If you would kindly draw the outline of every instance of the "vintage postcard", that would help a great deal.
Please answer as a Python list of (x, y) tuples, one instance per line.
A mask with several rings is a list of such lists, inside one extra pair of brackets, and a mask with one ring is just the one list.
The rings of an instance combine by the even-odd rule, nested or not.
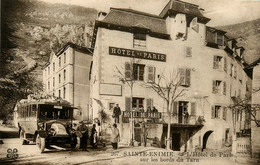
[(260, 28), (260, 1), (255, 0), (104, 0), (1, 0), (0, 112), (0, 164), (62, 164), (131, 165), (147, 164), (224, 165), (260, 164), (260, 54), (259, 50)]

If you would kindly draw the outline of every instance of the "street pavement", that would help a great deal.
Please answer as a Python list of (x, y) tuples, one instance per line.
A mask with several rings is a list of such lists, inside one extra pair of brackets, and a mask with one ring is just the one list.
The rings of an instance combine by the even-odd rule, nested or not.
[[(227, 155), (231, 152), (228, 150), (218, 151), (210, 150), (204, 151), (202, 155), (187, 156), (187, 153), (174, 152), (159, 148), (151, 147), (138, 147), (118, 146), (121, 147), (117, 150), (113, 150), (110, 145), (105, 148), (100, 147), (97, 149), (89, 149), (89, 152), (79, 150), (77, 151), (72, 151), (68, 149), (64, 150), (53, 149), (49, 150), (46, 149), (46, 152), (41, 154), (38, 149), (36, 145), (32, 144), (26, 145), (21, 145), (18, 138), (11, 138), (7, 139), (3, 139), (4, 144), (0, 144), (0, 164), (67, 164), (86, 164), (95, 165), (99, 164), (104, 165), (127, 165), (150, 164), (161, 164), (166, 165), (170, 164), (201, 165), (201, 164), (208, 165), (242, 165), (249, 164), (248, 162), (242, 163), (235, 162), (231, 160), (233, 156)], [(8, 148), (12, 149), (16, 148), (18, 151), (18, 159), (13, 159), (7, 158), (7, 152)], [(216, 154), (216, 157), (210, 157), (211, 154)], [(223, 155), (220, 158), (219, 152)], [(207, 157), (204, 156), (207, 151)], [(227, 157), (223, 157), (224, 153)]]

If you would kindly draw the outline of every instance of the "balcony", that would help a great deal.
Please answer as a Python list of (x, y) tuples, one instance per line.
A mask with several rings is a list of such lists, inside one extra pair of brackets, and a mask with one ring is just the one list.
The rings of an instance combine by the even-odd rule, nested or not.
[[(168, 113), (164, 112), (153, 112), (149, 113), (145, 112), (136, 112), (136, 111), (132, 113), (135, 122), (143, 122), (153, 124), (167, 124), (168, 122), (169, 117)], [(204, 122), (205, 124), (204, 116), (192, 115), (187, 116), (189, 117), (184, 117), (184, 115), (173, 115), (172, 113), (171, 121), (171, 125), (179, 127), (194, 127), (203, 126)], [(130, 111), (123, 111), (123, 121), (124, 123), (128, 123), (129, 122), (129, 118), (131, 118), (131, 114)]]

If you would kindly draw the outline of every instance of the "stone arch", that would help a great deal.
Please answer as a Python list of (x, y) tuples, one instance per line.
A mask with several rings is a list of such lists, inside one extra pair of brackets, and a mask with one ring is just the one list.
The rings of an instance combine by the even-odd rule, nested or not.
[(207, 144), (209, 143), (213, 143), (211, 142), (213, 141), (209, 140), (210, 134), (212, 136), (213, 131), (211, 130), (207, 131), (203, 136), (203, 144), (202, 149), (206, 149), (207, 148)]

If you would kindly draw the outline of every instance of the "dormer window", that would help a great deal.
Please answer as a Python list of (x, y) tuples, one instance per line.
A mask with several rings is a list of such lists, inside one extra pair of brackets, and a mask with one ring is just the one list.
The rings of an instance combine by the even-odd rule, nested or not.
[(189, 5), (185, 3), (184, 6), (185, 9), (188, 10), (190, 9), (190, 6)]
[(217, 38), (216, 36), (217, 40), (217, 44), (221, 46), (223, 45), (224, 38), (223, 34), (217, 33), (216, 32)]
[(134, 33), (133, 40), (133, 47), (138, 48), (146, 48), (146, 34), (138, 33)]

